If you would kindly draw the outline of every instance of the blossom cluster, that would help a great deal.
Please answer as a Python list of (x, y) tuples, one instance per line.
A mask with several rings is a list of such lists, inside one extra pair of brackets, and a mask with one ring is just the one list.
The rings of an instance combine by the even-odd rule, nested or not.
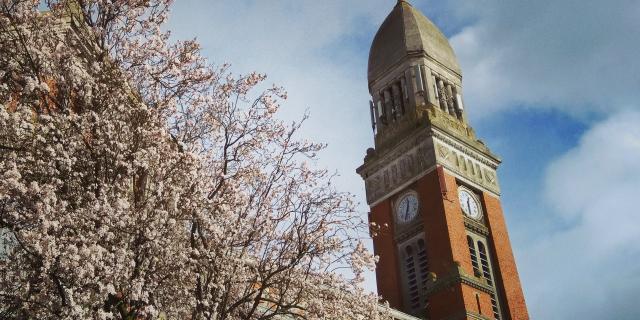
[(377, 298), (361, 290), (362, 272), (376, 262), (359, 240), (367, 228), (354, 209), (351, 196), (333, 188), (329, 172), (313, 167), (314, 159), (325, 146), (300, 139), (297, 134), (304, 120), (288, 125), (278, 119), (279, 102), (287, 98), (283, 88), (274, 87), (255, 93), (266, 78), (261, 74), (234, 76), (227, 65), (211, 66), (201, 55), (197, 41), (169, 42), (169, 32), (162, 30), (171, 6), (171, 0), (48, 0), (48, 13), (39, 12), (40, 0), (0, 0), (0, 226), (5, 249), (0, 254), (0, 318), (75, 319), (262, 319), (283, 317), (307, 319), (384, 319), (377, 306)]

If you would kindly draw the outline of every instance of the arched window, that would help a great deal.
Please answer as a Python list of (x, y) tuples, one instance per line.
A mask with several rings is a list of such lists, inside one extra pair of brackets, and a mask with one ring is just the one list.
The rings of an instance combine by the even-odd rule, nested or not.
[(426, 290), (426, 286), (428, 279), (428, 261), (426, 251), (425, 241), (422, 239), (418, 239), (418, 250), (417, 254), (418, 264), (418, 269), (420, 270), (421, 282), (422, 291)]
[(415, 251), (413, 248), (413, 244), (410, 244), (405, 247), (405, 263), (406, 281), (407, 295), (409, 300), (408, 302), (409, 306), (413, 309), (419, 308), (420, 304), (420, 300), (418, 286), (418, 282), (416, 268), (416, 262)]
[(493, 281), (489, 265), (487, 253), (486, 249), (484, 245), (481, 241), (478, 241), (478, 247), (480, 256), (480, 260), (482, 267), (482, 272), (483, 276), (487, 281), (489, 285), (493, 285)]
[(479, 276), (480, 276), (480, 272), (479, 267), (476, 250), (474, 244), (474, 240), (469, 236), (467, 236), (468, 247), (469, 247), (471, 261), (473, 269), (474, 275)]
[(402, 265), (404, 277), (405, 304), (413, 315), (420, 315), (424, 314), (427, 305), (426, 292), (428, 281), (428, 277), (429, 267), (425, 240), (421, 234), (420, 236), (407, 241), (401, 246), (402, 250)]
[(501, 315), (494, 278), (491, 267), (490, 254), (486, 242), (487, 241), (485, 237), (468, 231), (467, 236), (467, 241), (474, 275), (485, 280), (488, 285), (494, 290), (488, 294), (491, 300), (493, 315), (496, 320), (501, 320)]
[[(482, 275), (489, 285), (495, 288), (489, 261), (488, 251), (485, 245), (482, 241), (477, 241), (480, 261), (482, 268)], [(500, 320), (500, 315), (499, 308), (497, 300), (495, 293), (491, 293), (490, 296), (492, 305), (492, 309), (495, 319)]]

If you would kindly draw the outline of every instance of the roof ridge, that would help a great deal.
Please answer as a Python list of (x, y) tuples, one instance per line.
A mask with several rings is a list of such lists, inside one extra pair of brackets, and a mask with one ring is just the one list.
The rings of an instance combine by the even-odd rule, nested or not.
[(408, 42), (406, 28), (406, 24), (404, 23), (405, 17), (405, 11), (403, 6), (402, 3), (406, 3), (406, 1), (402, 0), (398, 0), (398, 1), (397, 5), (400, 6), (400, 16), (402, 20), (401, 22), (402, 34), (403, 48), (404, 46), (405, 50), (408, 48)]

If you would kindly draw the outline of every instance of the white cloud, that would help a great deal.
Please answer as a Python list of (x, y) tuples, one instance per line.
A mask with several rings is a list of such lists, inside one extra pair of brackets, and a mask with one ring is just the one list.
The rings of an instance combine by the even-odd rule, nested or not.
[(466, 98), (470, 106), (470, 112), (477, 114), (489, 114), (498, 110), (519, 106), (553, 108), (575, 115), (608, 112), (631, 107), (637, 98), (637, 89), (640, 85), (640, 62), (637, 55), (640, 50), (640, 45), (636, 34), (640, 27), (640, 1), (618, 0), (604, 2), (567, 0), (517, 1), (488, 0), (461, 4), (460, 14), (473, 17), (474, 23), (452, 38), (452, 44), (456, 50), (464, 73)]
[(546, 196), (554, 206), (557, 212), (564, 214), (568, 218), (576, 218), (591, 208), (594, 200), (600, 198), (604, 195), (614, 195), (619, 191), (629, 189), (635, 192), (640, 192), (640, 112), (623, 112), (612, 117), (603, 123), (598, 124), (583, 136), (578, 147), (570, 151), (550, 166), (548, 173)]
[(637, 319), (637, 297), (640, 293), (640, 266), (637, 262), (640, 257), (640, 204), (640, 111), (624, 111), (612, 116), (605, 121), (594, 126), (583, 136), (578, 146), (569, 151), (550, 165), (546, 175), (545, 196), (559, 218), (566, 223), (567, 227), (552, 234), (541, 234), (529, 248), (523, 248), (520, 266), (523, 279), (527, 284), (530, 309), (541, 319)]

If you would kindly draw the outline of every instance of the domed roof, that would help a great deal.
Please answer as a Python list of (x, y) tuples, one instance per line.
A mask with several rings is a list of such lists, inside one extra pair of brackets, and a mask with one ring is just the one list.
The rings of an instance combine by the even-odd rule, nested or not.
[(375, 36), (369, 53), (368, 70), (368, 79), (370, 84), (390, 68), (401, 61), (410, 54), (419, 54), (423, 53), (460, 75), (461, 71), (454, 52), (447, 39), (433, 23), (420, 12), (404, 0), (400, 0), (382, 24)]

